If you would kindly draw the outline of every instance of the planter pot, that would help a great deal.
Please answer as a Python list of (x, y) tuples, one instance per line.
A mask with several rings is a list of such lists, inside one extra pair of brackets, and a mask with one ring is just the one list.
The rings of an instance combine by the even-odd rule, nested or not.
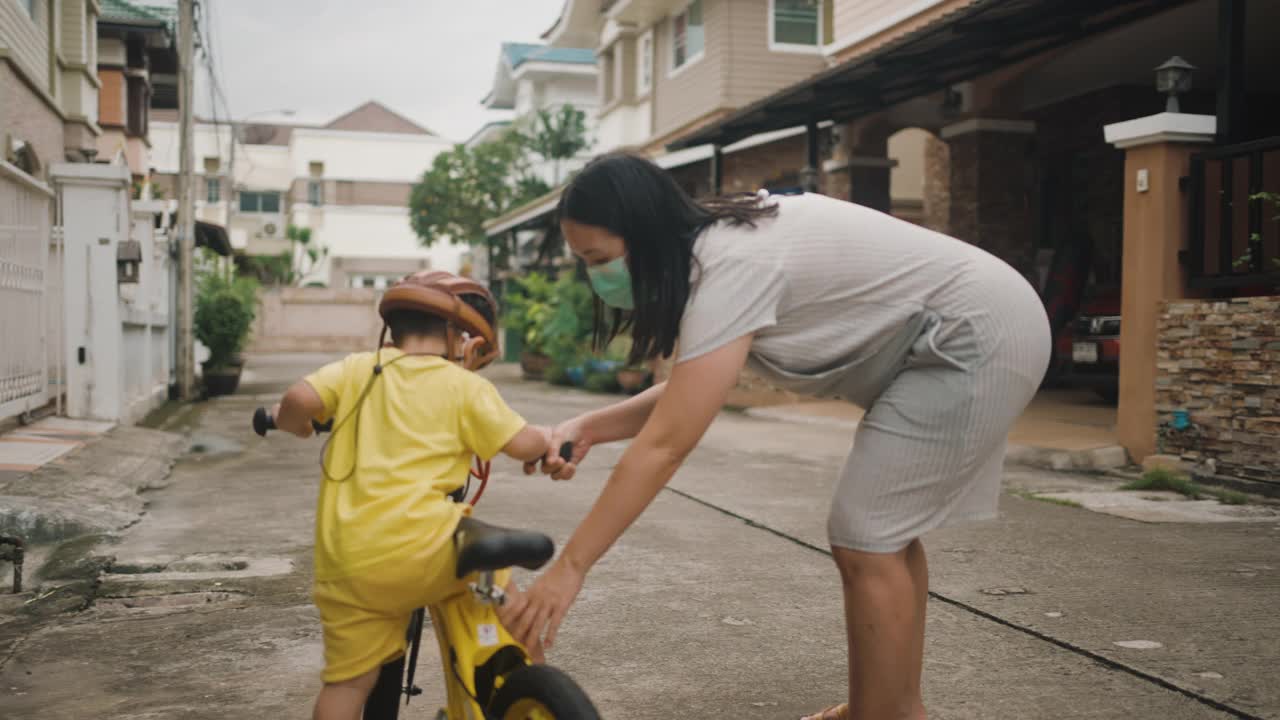
[(520, 363), (523, 375), (525, 379), (536, 380), (540, 380), (544, 378), (547, 369), (551, 362), (551, 358), (545, 354), (533, 352), (525, 351), (520, 354)]
[(621, 362), (610, 360), (593, 360), (586, 361), (584, 365), (585, 369), (588, 374), (614, 374), (621, 366)]
[(211, 397), (229, 395), (233, 394), (238, 387), (243, 367), (232, 366), (222, 368), (214, 369), (205, 367), (203, 371), (203, 380), (207, 395)]
[(649, 377), (649, 371), (645, 369), (622, 369), (617, 372), (616, 376), (618, 383), (625, 392), (630, 393), (634, 393), (644, 389), (648, 383)]

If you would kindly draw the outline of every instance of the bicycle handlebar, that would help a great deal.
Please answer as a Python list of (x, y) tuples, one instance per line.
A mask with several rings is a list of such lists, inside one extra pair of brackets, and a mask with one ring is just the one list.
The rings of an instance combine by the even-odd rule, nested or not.
[[(252, 426), (255, 433), (264, 438), (269, 431), (278, 429), (275, 419), (265, 407), (258, 407), (254, 412), (252, 420)], [(573, 452), (573, 442), (563, 442), (559, 449), (559, 455), (564, 461), (568, 462), (572, 460)], [(312, 419), (311, 424), (316, 433), (322, 433), (331, 431), (333, 426), (333, 420), (331, 419), (324, 423), (320, 423)]]
[[(254, 413), (252, 421), (252, 426), (255, 433), (260, 436), (265, 437), (268, 431), (278, 429), (275, 419), (265, 407), (258, 407)], [(332, 430), (334, 420), (330, 419), (323, 424), (312, 419), (311, 423), (313, 428), (316, 433), (324, 433)]]

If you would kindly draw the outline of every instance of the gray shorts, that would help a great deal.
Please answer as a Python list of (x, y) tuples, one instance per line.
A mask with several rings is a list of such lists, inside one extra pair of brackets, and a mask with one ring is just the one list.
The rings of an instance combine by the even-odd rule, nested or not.
[(945, 339), (931, 337), (914, 347), (903, 368), (870, 407), (856, 430), (853, 448), (841, 471), (827, 524), (831, 545), (875, 554), (896, 552), (934, 528), (960, 522), (994, 518), (997, 513), (1007, 435), (1036, 392), (1048, 366), (1051, 344), (1048, 322), (1037, 297), (1031, 306), (1022, 298), (1003, 306), (1002, 311), (949, 324)]

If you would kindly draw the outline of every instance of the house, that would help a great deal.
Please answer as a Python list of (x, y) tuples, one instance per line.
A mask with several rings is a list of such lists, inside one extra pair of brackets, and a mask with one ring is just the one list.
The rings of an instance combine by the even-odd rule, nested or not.
[[(1136, 460), (1163, 447), (1217, 469), (1263, 479), (1279, 477), (1280, 390), (1275, 289), (1280, 286), (1280, 230), (1262, 193), (1280, 191), (1280, 126), (1275, 121), (1280, 92), (1272, 49), (1280, 6), (1266, 0), (1116, 0), (1105, 4), (1043, 0), (922, 0), (905, 4), (870, 0), (836, 0), (822, 9), (833, 25), (832, 41), (821, 50), (833, 66), (807, 79), (756, 97), (736, 111), (684, 127), (666, 146), (673, 153), (707, 145), (726, 148), (753, 136), (805, 124), (805, 154), (790, 166), (811, 188), (849, 199), (883, 198), (887, 184), (885, 138), (908, 128), (926, 132), (945, 149), (945, 168), (927, 157), (926, 174), (945, 187), (945, 230), (1001, 256), (1030, 277), (1046, 276), (1046, 300), (1069, 293), (1070, 277), (1087, 277), (1098, 291), (1114, 288), (1119, 298), (1117, 315), (1079, 329), (1068, 361), (1086, 369), (1109, 359), (1119, 363), (1117, 433)], [(827, 143), (821, 123), (833, 122), (839, 141)]]
[(43, 179), (50, 164), (63, 161), (89, 161), (98, 154), (97, 139), (102, 131), (98, 121), (97, 30), (99, 3), (63, 3), (55, 0), (12, 0), (0, 4), (0, 133), (4, 137), (3, 158), (21, 168), (31, 168), (30, 176)]
[(177, 58), (174, 13), (121, 0), (102, 0), (97, 29), (98, 44), (97, 69), (100, 86), (98, 97), (98, 118), (102, 133), (97, 139), (97, 156), (99, 160), (120, 161), (128, 165), (133, 180), (140, 185), (146, 182), (150, 167), (149, 117), (151, 108), (177, 110)]
[[(596, 153), (624, 149), (642, 152), (673, 173), (683, 187), (694, 196), (765, 188), (779, 190), (802, 186), (805, 149), (805, 123), (739, 138), (737, 142), (718, 146), (706, 143), (672, 152), (668, 143), (724, 118), (740, 107), (828, 68), (829, 60), (824, 51), (834, 32), (831, 3), (814, 0), (706, 0), (634, 1), (566, 0), (560, 16), (542, 38), (552, 47), (583, 45), (596, 47), (599, 69)], [(854, 162), (880, 164), (887, 178), (893, 170), (893, 193), (885, 188), (884, 207), (920, 223), (926, 221), (924, 172), (928, 137), (922, 133), (905, 133), (892, 139), (891, 153), (883, 159), (857, 158)], [(559, 196), (555, 193), (495, 219), (486, 227), (491, 237), (546, 224)], [(822, 144), (832, 145), (832, 124), (822, 123)]]
[(483, 137), (491, 137), (498, 128), (519, 128), (529, 123), (540, 110), (554, 112), (567, 104), (587, 114), (589, 147), (579, 157), (564, 161), (540, 161), (530, 168), (531, 172), (552, 187), (591, 157), (589, 148), (596, 144), (594, 123), (597, 105), (597, 69), (594, 51), (584, 48), (555, 47), (533, 44), (508, 42), (502, 44), (492, 89), (481, 102), (487, 109), (510, 111), (511, 117), (505, 124), (491, 123), (482, 128)]
[(64, 3), (51, 0), (0, 1), (0, 219), (6, 238), (0, 245), (0, 326), (5, 328), (4, 342), (0, 344), (0, 420), (34, 410), (59, 397), (62, 308), (59, 286), (62, 275), (52, 223), (58, 200), (51, 168), (66, 161), (87, 162), (97, 154), (98, 80), (96, 70), (97, 3)]
[[(599, 81), (594, 50), (587, 48), (507, 42), (501, 45), (492, 87), (481, 102), (489, 110), (504, 111), (507, 117), (486, 123), (465, 144), (469, 149), (499, 139), (513, 131), (529, 131), (539, 112), (555, 114), (567, 105), (585, 114), (587, 147), (575, 157), (563, 159), (535, 159), (526, 172), (553, 188), (592, 158), (599, 141), (596, 130), (596, 119), (599, 101)], [(512, 233), (510, 237), (518, 256), (535, 257), (539, 255), (539, 239), (546, 237), (544, 223)], [(468, 272), (492, 281), (489, 253), (468, 253)]]
[[(377, 102), (370, 101), (323, 125), (252, 122), (216, 123), (201, 119), (194, 127), (194, 166), (198, 172), (196, 218), (228, 227), (231, 243), (238, 254), (252, 256), (290, 255), (301, 274), (300, 283), (342, 287), (381, 288), (411, 272), (430, 267), (457, 272), (466, 248), (447, 242), (424, 248), (410, 226), (408, 204), (412, 185), (431, 164), (435, 156), (453, 144)], [(175, 181), (178, 168), (177, 122), (166, 117), (152, 122), (154, 181), (166, 194)], [(314, 262), (290, 236), (290, 227), (311, 231), (308, 247), (316, 251)]]

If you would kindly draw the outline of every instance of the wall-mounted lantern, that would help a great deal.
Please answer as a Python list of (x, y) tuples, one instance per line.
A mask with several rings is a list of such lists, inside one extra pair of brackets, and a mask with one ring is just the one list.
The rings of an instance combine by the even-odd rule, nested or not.
[(142, 260), (141, 244), (137, 241), (123, 241), (117, 245), (117, 276), (119, 284), (138, 283), (140, 276), (140, 267)]
[(1180, 112), (1178, 95), (1188, 92), (1192, 86), (1192, 73), (1196, 68), (1192, 65), (1178, 56), (1174, 56), (1155, 69), (1157, 91), (1168, 95), (1165, 112), (1176, 113)]

